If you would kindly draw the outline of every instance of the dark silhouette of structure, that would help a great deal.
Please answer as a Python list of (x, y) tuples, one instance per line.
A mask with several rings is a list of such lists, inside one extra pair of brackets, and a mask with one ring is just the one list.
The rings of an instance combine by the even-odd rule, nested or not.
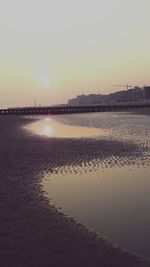
[[(124, 90), (116, 91), (116, 92), (105, 95), (101, 94), (93, 94), (85, 95), (83, 94), (76, 97), (72, 99), (68, 100), (68, 105), (75, 105), (73, 106), (80, 105), (92, 105), (104, 103), (103, 104), (109, 103), (126, 102), (143, 101), (147, 99), (150, 99), (148, 96), (148, 91), (149, 86), (146, 86), (145, 89), (138, 86), (131, 87), (133, 86), (129, 85), (116, 85), (114, 86), (119, 86), (126, 87), (126, 90)], [(144, 94), (144, 89), (145, 91), (145, 97)]]
[(29, 107), (1, 109), (0, 110), (0, 115), (49, 115), (65, 114), (78, 113), (85, 113), (98, 112), (115, 111), (119, 111), (138, 108), (143, 108), (150, 107), (150, 101), (142, 102), (144, 101), (139, 102), (138, 100), (138, 102), (134, 101), (136, 102), (132, 102), (114, 103), (97, 105), (69, 106), (56, 106), (36, 107)]
[(150, 86), (144, 86), (143, 91), (144, 89), (144, 99), (149, 99), (150, 101)]

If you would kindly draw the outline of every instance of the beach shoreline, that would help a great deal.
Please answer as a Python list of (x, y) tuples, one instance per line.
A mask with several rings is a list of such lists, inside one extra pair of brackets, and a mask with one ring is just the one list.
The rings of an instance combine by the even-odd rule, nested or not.
[[(44, 193), (41, 185), (42, 173), (55, 167), (64, 166), (66, 161), (70, 159), (69, 165), (76, 159), (78, 154), (86, 161), (92, 160), (93, 156), (100, 157), (100, 154), (96, 154), (95, 148), (97, 144), (90, 143), (89, 149), (83, 139), (77, 142), (71, 139), (47, 138), (40, 136), (34, 136), (30, 134), (26, 134), (22, 127), (31, 121), (30, 119), (13, 116), (0, 116), (0, 136), (1, 142), (0, 147), (1, 151), (0, 158), (1, 171), (0, 176), (0, 196), (1, 200), (0, 204), (1, 216), (0, 231), (1, 239), (0, 262), (1, 266), (62, 266), (68, 267), (73, 266), (133, 266), (150, 266), (150, 262), (145, 259), (125, 251), (105, 238), (98, 235), (98, 234), (82, 225), (80, 222), (76, 222), (75, 219), (65, 215), (52, 204), (50, 204)], [(109, 148), (112, 144), (118, 149), (114, 152), (119, 154), (123, 147), (127, 154), (132, 146), (126, 146), (122, 143), (112, 143), (106, 140), (105, 147), (106, 154), (103, 156), (107, 157), (111, 153)], [(87, 153), (92, 148), (93, 153)], [(133, 144), (132, 149), (137, 149)], [(70, 153), (71, 149), (73, 149), (73, 153)]]

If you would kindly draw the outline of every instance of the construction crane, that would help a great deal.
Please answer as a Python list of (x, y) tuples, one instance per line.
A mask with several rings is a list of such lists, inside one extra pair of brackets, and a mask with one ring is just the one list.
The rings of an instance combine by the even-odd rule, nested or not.
[(128, 89), (133, 87), (133, 85), (125, 84), (116, 84), (112, 86), (126, 87), (126, 99), (127, 97), (126, 101), (131, 101), (132, 99), (132, 92), (128, 91), (130, 90)]
[(112, 86), (126, 87), (127, 91), (128, 89), (133, 87), (133, 85), (130, 85), (126, 84), (128, 85), (120, 84), (116, 84)]

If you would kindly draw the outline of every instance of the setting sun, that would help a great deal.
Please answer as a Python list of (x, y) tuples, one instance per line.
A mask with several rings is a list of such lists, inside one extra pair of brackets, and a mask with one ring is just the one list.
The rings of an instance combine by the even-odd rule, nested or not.
[(38, 80), (39, 84), (41, 87), (41, 88), (46, 89), (50, 89), (51, 87), (51, 79), (49, 75), (45, 72), (41, 72), (38, 76)]

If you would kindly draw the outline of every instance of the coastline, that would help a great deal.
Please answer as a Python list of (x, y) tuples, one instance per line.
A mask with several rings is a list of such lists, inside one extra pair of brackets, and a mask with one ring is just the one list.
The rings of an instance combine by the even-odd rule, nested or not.
[[(63, 166), (67, 160), (66, 155), (70, 158), (70, 165), (73, 161), (83, 150), (83, 156), (88, 162), (90, 154), (92, 159), (93, 155), (97, 156), (92, 142), (93, 153), (88, 153), (88, 149), (86, 143), (82, 140), (78, 142), (78, 146), (76, 146), (76, 142), (70, 139), (61, 140), (57, 138), (45, 138), (38, 136), (28, 135), (20, 128), (30, 120), (24, 118), (12, 116), (0, 117), (0, 134), (1, 142), (0, 147), (1, 151), (0, 158), (1, 171), (0, 176), (0, 206), (1, 214), (0, 233), (1, 239), (0, 262), (1, 266), (66, 266), (121, 266), (137, 266), (150, 266), (150, 262), (129, 252), (125, 251), (105, 238), (100, 236), (72, 218), (66, 216), (52, 204), (49, 203), (42, 191), (41, 181), (42, 173), (54, 167)], [(106, 142), (109, 148), (106, 151), (105, 157), (111, 154), (109, 147), (114, 144)], [(119, 154), (123, 144), (119, 143), (115, 153)], [(72, 147), (74, 154), (69, 152)], [(128, 153), (131, 146), (126, 148)]]

